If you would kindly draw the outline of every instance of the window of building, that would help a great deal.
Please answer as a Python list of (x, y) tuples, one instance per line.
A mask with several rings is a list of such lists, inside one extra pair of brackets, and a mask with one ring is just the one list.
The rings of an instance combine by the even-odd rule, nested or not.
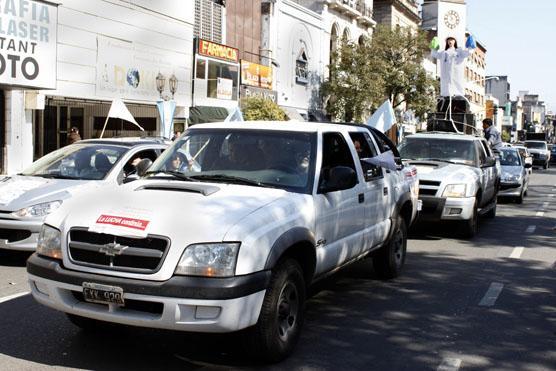
[(305, 50), (302, 50), (298, 57), (296, 61), (296, 83), (301, 84), (307, 84), (308, 82), (308, 59)]
[(233, 65), (226, 63), (212, 60), (208, 60), (207, 97), (212, 98), (218, 98), (218, 79), (225, 79), (232, 80), (232, 100), (238, 100), (238, 77), (239, 69), (237, 65)]

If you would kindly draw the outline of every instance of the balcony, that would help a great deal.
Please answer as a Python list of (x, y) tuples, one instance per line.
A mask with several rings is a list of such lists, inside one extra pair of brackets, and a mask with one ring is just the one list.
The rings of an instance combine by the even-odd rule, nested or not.
[(323, 0), (323, 3), (328, 6), (328, 8), (351, 18), (358, 19), (362, 14), (357, 10), (357, 0)]
[(366, 4), (367, 3), (363, 0), (358, 0), (357, 2), (356, 9), (359, 11), (360, 15), (357, 19), (358, 23), (364, 26), (368, 27), (372, 27), (376, 25), (376, 23), (373, 19), (373, 7)]

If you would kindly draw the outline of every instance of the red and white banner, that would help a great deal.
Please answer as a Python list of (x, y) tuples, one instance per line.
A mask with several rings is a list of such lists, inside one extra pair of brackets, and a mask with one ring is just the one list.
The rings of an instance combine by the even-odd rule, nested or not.
[(122, 227), (135, 229), (145, 231), (150, 221), (146, 220), (123, 217), (108, 215), (101, 215), (96, 222), (98, 224), (105, 224)]

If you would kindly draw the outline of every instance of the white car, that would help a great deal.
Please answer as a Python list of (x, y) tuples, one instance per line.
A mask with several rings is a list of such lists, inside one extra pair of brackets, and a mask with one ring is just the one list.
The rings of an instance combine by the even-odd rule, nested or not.
[(538, 165), (543, 167), (543, 169), (548, 169), (550, 164), (550, 160), (551, 154), (550, 150), (548, 149), (547, 142), (543, 141), (535, 140), (527, 140), (523, 143), (528, 149), (533, 158), (533, 164), (534, 166)]
[[(100, 329), (103, 321), (139, 326), (198, 332), (231, 332), (249, 328), (247, 338), (254, 356), (271, 361), (282, 359), (291, 352), (300, 334), (307, 287), (312, 283), (361, 258), (372, 256), (375, 269), (382, 277), (391, 278), (399, 275), (405, 261), (407, 230), (417, 212), (417, 179), (413, 168), (402, 168), (381, 143), (395, 148), (387, 138), (361, 126), (298, 122), (246, 122), (196, 125), (184, 133), (152, 166), (144, 178), (128, 184), (73, 199), (48, 217), (42, 230), (37, 251), (28, 261), (27, 268), (33, 296), (40, 303), (67, 313), (72, 322), (86, 329)], [(188, 161), (176, 160), (180, 155)]]
[(126, 138), (100, 139), (84, 140), (52, 152), (36, 161), (21, 173), (0, 179), (0, 249), (27, 251), (34, 251), (40, 230), (46, 216), (66, 202), (77, 193), (87, 188), (121, 184), (134, 169), (131, 163), (136, 158), (155, 160), (162, 151), (168, 147), (169, 143), (156, 139)]

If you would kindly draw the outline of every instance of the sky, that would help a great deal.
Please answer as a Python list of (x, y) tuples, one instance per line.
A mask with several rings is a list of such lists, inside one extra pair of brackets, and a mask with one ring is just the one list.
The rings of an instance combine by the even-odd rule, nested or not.
[(470, 32), (487, 47), (487, 75), (507, 75), (511, 88), (511, 100), (515, 99), (520, 90), (527, 90), (533, 94), (538, 94), (541, 101), (545, 101), (548, 110), (556, 111), (556, 80), (555, 76), (556, 62), (556, 0), (466, 0), (467, 6), (467, 25)]

